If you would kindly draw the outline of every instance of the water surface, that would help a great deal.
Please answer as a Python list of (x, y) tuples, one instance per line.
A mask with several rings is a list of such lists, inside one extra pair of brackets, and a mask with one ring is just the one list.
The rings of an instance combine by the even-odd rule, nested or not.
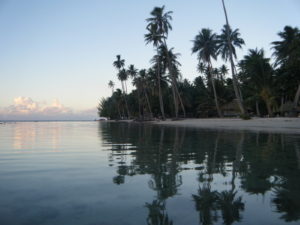
[(141, 224), (162, 225), (179, 224), (300, 224), (300, 145), (299, 135), (250, 132), (193, 129), (122, 123), (74, 122), (25, 122), (0, 124), (0, 225), (86, 225)]

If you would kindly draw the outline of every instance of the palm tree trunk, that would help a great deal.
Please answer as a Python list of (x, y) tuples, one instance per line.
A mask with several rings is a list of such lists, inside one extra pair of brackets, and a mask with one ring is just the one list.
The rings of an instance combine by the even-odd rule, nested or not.
[(280, 109), (280, 115), (283, 116), (283, 110), (284, 100), (284, 96), (281, 96), (281, 100)]
[(300, 93), (300, 82), (298, 85), (297, 91), (295, 95), (294, 102), (294, 107), (296, 110), (299, 101)]
[(272, 117), (273, 115), (273, 113), (270, 101), (271, 100), (265, 99), (265, 102), (266, 104), (269, 117)]
[(256, 112), (257, 116), (259, 116), (260, 118), (261, 114), (260, 113), (258, 101), (255, 102), (256, 108)]
[(144, 94), (146, 99), (147, 104), (150, 115), (151, 119), (153, 117), (150, 103), (148, 96), (148, 95), (144, 86), (143, 85), (144, 90)]
[(139, 110), (138, 108), (139, 112), (139, 119), (141, 119), (141, 104), (140, 93), (140, 89), (141, 88), (137, 87), (138, 102), (138, 106)]
[(160, 63), (161, 62), (157, 61), (157, 70), (156, 72), (158, 84), (159, 100), (160, 108), (162, 116), (162, 119), (165, 120), (164, 105), (162, 95), (161, 85), (160, 72)]
[(180, 104), (184, 115), (184, 119), (186, 116), (186, 114), (184, 105), (181, 97), (179, 93), (178, 86), (177, 88), (177, 84), (176, 82), (175, 86), (179, 101)]
[(117, 107), (120, 120), (121, 118), (120, 105), (118, 102)]
[(238, 104), (239, 107), (242, 114), (246, 114), (246, 112), (243, 105), (243, 100), (241, 96), (235, 72), (235, 67), (233, 59), (232, 47), (230, 41), (229, 24), (227, 13), (225, 5), (224, 0), (222, 0), (222, 3), (225, 16), (227, 28), (227, 39), (229, 50), (230, 59), (233, 82), (233, 85), (235, 94)]
[(172, 89), (173, 99), (174, 103), (175, 115), (176, 120), (178, 117), (178, 100), (176, 96), (176, 88), (175, 90), (176, 81), (173, 70), (167, 46), (165, 39), (164, 41), (164, 45), (166, 49), (167, 54), (166, 54), (168, 66), (168, 69), (171, 77), (172, 83), (171, 81)]
[(171, 83), (172, 88), (172, 92), (174, 104), (175, 114), (175, 118), (178, 118), (178, 103), (177, 101), (175, 88), (174, 85), (175, 87), (174, 82), (172, 78), (172, 85)]
[(121, 81), (122, 87), (122, 93), (125, 103), (127, 114), (129, 119), (131, 117), (130, 114), (128, 106), (125, 92), (124, 85), (123, 81)]
[(213, 90), (215, 103), (218, 114), (218, 116), (222, 118), (223, 116), (222, 112), (221, 111), (219, 106), (217, 94), (215, 86), (214, 77), (212, 69), (211, 62), (209, 62), (209, 66), (208, 64), (210, 75), (211, 81)]
[(125, 79), (124, 84), (125, 88), (125, 92), (127, 95), (127, 83)]

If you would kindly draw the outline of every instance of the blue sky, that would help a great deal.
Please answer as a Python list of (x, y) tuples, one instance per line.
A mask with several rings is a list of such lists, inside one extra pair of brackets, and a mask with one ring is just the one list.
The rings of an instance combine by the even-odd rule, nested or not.
[[(51, 115), (51, 118), (62, 118), (59, 110), (64, 108), (64, 118), (67, 112), (82, 118), (95, 118), (95, 108), (100, 98), (108, 96), (111, 92), (107, 86), (108, 80), (113, 80), (120, 87), (119, 83), (116, 78), (116, 71), (112, 65), (116, 55), (121, 54), (127, 65), (132, 64), (139, 68), (149, 68), (149, 60), (154, 52), (151, 45), (145, 46), (144, 39), (146, 20), (153, 7), (165, 5), (167, 10), (173, 11), (173, 29), (170, 33), (168, 42), (170, 47), (174, 47), (176, 52), (181, 53), (180, 61), (182, 65), (181, 71), (184, 77), (193, 80), (197, 75), (196, 68), (197, 60), (195, 55), (191, 55), (192, 40), (201, 28), (208, 27), (219, 33), (225, 21), (222, 9), (221, 0), (192, 0), (188, 1), (176, 0), (161, 1), (153, 0), (119, 0), (107, 1), (99, 0), (95, 1), (61, 0), (29, 0), (25, 1), (5, 0), (0, 0), (0, 76), (1, 80), (0, 99), (0, 118), (11, 118), (13, 113), (15, 118), (24, 119), (24, 114), (15, 114), (20, 109), (26, 109), (26, 104), (32, 105), (37, 104), (32, 110), (29, 106), (26, 118), (33, 118), (44, 112), (43, 116), (38, 118), (48, 118), (44, 108), (56, 107), (56, 114)], [(264, 48), (270, 57), (270, 42), (278, 39), (277, 33), (286, 25), (300, 27), (300, 0), (226, 0), (231, 27), (239, 29), (246, 43), (244, 49), (238, 52), (239, 59), (245, 54), (249, 48)], [(215, 65), (222, 64), (220, 59)]]

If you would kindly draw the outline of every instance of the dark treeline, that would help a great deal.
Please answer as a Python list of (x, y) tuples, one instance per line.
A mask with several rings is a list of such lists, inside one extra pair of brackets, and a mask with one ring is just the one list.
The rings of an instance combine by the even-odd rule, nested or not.
[[(148, 186), (155, 194), (153, 200), (144, 204), (149, 212), (147, 219), (147, 224), (172, 224), (172, 220), (167, 213), (168, 199), (181, 194), (183, 184), (190, 179), (184, 179), (187, 171), (196, 171), (195, 175), (199, 186), (192, 192), (191, 199), (194, 203), (195, 209), (199, 214), (199, 224), (220, 224), (220, 220), (225, 224), (232, 224), (236, 222), (242, 222), (245, 211), (251, 210), (251, 201), (247, 202), (246, 194), (260, 196), (264, 196), (264, 201), (269, 201), (273, 211), (278, 213), (278, 221), (287, 222), (298, 221), (300, 217), (300, 198), (299, 191), (300, 185), (299, 178), (300, 158), (299, 141), (297, 137), (283, 134), (236, 132), (200, 130), (175, 127), (154, 126), (137, 123), (99, 123), (99, 135), (108, 151), (110, 166), (115, 168), (115, 175), (111, 181), (117, 185), (122, 185), (130, 183), (130, 178), (141, 175), (149, 175)], [(223, 179), (220, 186), (220, 176)]]
[[(100, 101), (98, 108), (98, 115), (114, 119), (129, 118), (150, 119), (154, 117), (164, 119), (168, 117), (186, 117), (241, 116), (247, 119), (249, 115), (266, 116), (296, 116), (299, 111), (298, 105), (300, 93), (300, 30), (296, 27), (285, 26), (278, 34), (278, 40), (271, 43), (273, 52), (272, 59), (266, 57), (263, 49), (249, 49), (248, 53), (241, 59), (237, 59), (236, 48), (242, 48), (245, 43), (238, 30), (230, 27), (224, 2), (222, 1), (226, 22), (219, 34), (208, 28), (204, 28), (194, 37), (191, 47), (191, 52), (197, 56), (198, 61), (197, 68), (199, 75), (192, 81), (184, 79), (180, 70), (179, 53), (175, 53), (174, 48), (167, 46), (168, 32), (172, 30), (171, 21), (173, 12), (165, 10), (165, 6), (153, 8), (147, 20), (146, 32), (144, 36), (146, 44), (152, 44), (156, 53), (150, 61), (152, 67), (145, 69), (137, 69), (133, 64), (127, 65), (121, 55), (117, 55), (116, 60), (112, 63), (117, 70), (117, 77), (120, 81), (122, 89), (114, 89), (115, 83), (111, 80), (108, 84), (112, 91), (112, 95)], [(127, 93), (127, 82), (130, 78), (135, 89)], [(218, 67), (213, 63), (217, 60), (222, 60), (224, 64)]]

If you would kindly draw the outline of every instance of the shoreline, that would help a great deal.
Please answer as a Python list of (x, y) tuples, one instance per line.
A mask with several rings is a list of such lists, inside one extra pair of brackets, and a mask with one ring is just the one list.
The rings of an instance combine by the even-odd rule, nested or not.
[(275, 118), (253, 118), (249, 120), (245, 120), (238, 118), (188, 118), (180, 120), (175, 120), (168, 119), (164, 121), (159, 120), (153, 121), (138, 122), (132, 120), (110, 121), (105, 122), (115, 122), (134, 123), (138, 123), (156, 125), (183, 127), (187, 128), (206, 129), (210, 130), (239, 131), (265, 132), (277, 133), (300, 134), (300, 118), (277, 117)]
[(207, 129), (230, 130), (235, 130), (242, 131), (240, 130), (249, 131), (256, 131), (278, 133), (300, 134), (300, 118), (253, 118), (249, 120), (245, 120), (238, 118), (212, 118), (206, 119), (186, 119), (174, 121), (170, 120), (162, 121), (158, 121), (144, 122), (149, 123), (156, 125), (175, 126), (181, 127), (196, 128)]

